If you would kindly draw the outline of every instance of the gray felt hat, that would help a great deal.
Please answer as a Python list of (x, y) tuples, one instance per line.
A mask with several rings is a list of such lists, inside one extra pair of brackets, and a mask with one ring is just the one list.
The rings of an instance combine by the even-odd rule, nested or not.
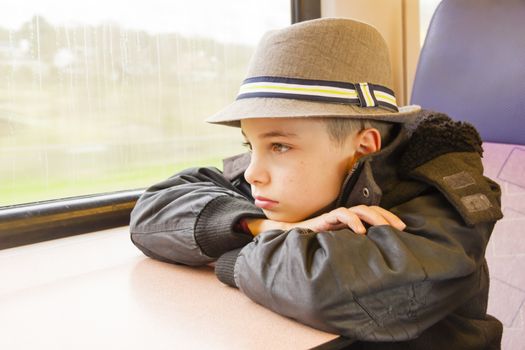
[(349, 19), (331, 18), (324, 18), (299, 23), (279, 30), (270, 31), (263, 36), (252, 58), (247, 75), (234, 102), (222, 110), (208, 118), (207, 122), (240, 127), (240, 119), (257, 118), (308, 117), (343, 117), (398, 122), (403, 122), (415, 116), (420, 109), (419, 106), (398, 107), (392, 88), (392, 74), (387, 45), (378, 31), (370, 25)]

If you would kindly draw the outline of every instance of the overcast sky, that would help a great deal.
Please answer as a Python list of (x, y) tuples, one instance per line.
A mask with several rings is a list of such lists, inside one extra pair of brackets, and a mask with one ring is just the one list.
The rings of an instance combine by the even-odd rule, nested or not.
[(249, 43), (255, 44), (263, 33), (270, 28), (279, 28), (290, 24), (290, 0), (284, 0), (115, 0), (1, 0), (0, 27), (16, 30), (33, 16), (39, 14), (54, 25), (81, 24), (98, 24), (109, 21), (117, 23), (126, 28), (146, 30), (151, 33), (168, 32), (176, 32), (188, 35), (196, 35), (209, 36), (222, 41)]

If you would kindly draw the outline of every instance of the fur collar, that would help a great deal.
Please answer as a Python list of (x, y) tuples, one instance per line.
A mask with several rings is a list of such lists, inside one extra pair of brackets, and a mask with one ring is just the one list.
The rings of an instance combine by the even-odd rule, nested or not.
[(445, 114), (429, 111), (425, 111), (425, 113), (412, 124), (408, 126), (409, 132), (411, 136), (407, 144), (405, 151), (400, 160), (400, 169), (402, 173), (407, 174), (412, 170), (429, 161), (444, 154), (454, 152), (477, 152), (481, 157), (483, 152), (481, 138), (475, 127), (466, 122), (454, 121)]

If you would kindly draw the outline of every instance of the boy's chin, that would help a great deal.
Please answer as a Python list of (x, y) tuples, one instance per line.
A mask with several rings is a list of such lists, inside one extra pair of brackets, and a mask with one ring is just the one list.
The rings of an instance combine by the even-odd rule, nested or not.
[(270, 220), (281, 222), (291, 223), (295, 223), (300, 222), (306, 219), (309, 215), (301, 213), (278, 212), (263, 209), (263, 211), (267, 218)]
[(271, 220), (276, 221), (290, 223), (296, 223), (310, 219), (321, 215), (330, 211), (334, 209), (335, 201), (317, 209), (313, 208), (309, 208), (310, 211), (306, 212), (302, 211), (302, 212), (298, 211), (296, 212), (277, 210), (270, 210), (262, 209), (267, 218)]

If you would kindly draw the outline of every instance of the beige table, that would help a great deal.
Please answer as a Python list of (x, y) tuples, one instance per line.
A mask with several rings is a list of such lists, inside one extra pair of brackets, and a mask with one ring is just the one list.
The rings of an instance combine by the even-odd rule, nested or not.
[(322, 332), (276, 314), (253, 302), (237, 290), (224, 285), (215, 278), (212, 267), (192, 268), (159, 262), (146, 257), (130, 243), (127, 226), (115, 229), (61, 239), (0, 251), (0, 349), (242, 349), (307, 349), (323, 344), (322, 348), (339, 348), (346, 343), (344, 339), (332, 334)]

